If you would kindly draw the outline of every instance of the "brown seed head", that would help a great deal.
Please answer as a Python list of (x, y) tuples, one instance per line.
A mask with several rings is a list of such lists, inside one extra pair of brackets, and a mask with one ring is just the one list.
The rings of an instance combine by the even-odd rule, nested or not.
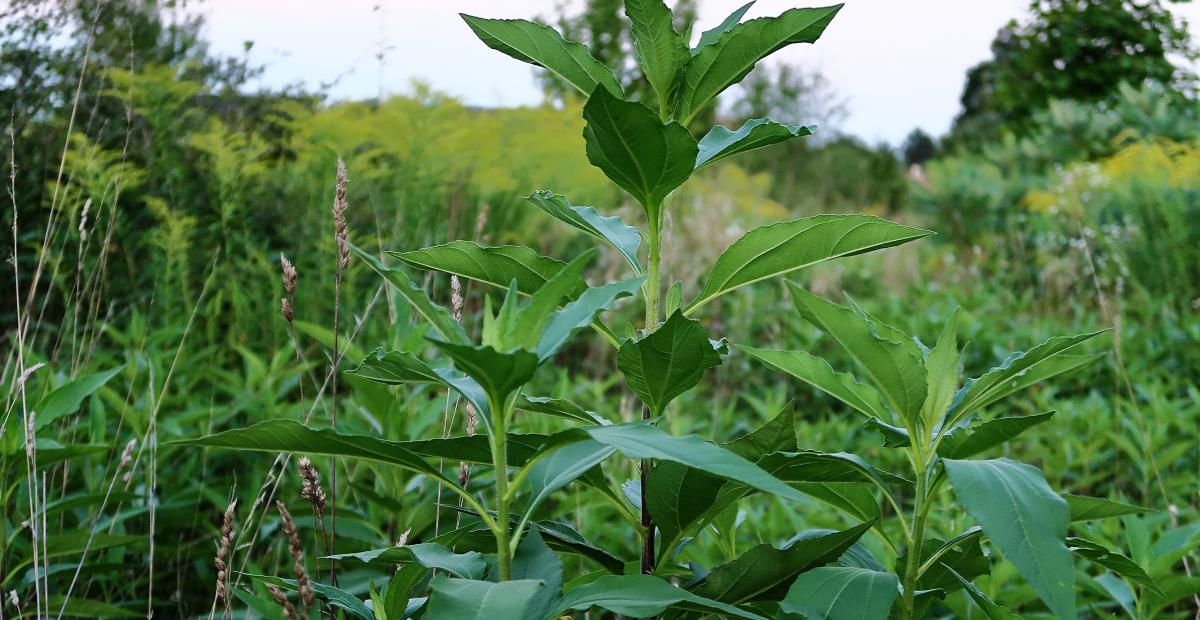
[(461, 324), (463, 320), (463, 313), (464, 303), (463, 292), (461, 282), (457, 275), (451, 275), (451, 295), (452, 315), (454, 320)]
[(286, 593), (276, 585), (268, 583), (267, 588), (275, 602), (283, 608), (283, 616), (288, 620), (296, 620), (298, 617), (296, 609), (288, 599)]
[(335, 238), (338, 249), (338, 270), (344, 269), (348, 263), (349, 259), (348, 229), (345, 215), (348, 208), (348, 202), (346, 198), (348, 183), (347, 170), (343, 160), (339, 156), (337, 164), (335, 198), (332, 209), (335, 231)]
[(118, 470), (127, 467), (132, 459), (132, 454), (133, 450), (136, 445), (136, 438), (130, 440), (126, 445), (122, 453), (118, 466)]
[(294, 319), (294, 314), (292, 306), (288, 298), (281, 298), (281, 313), (282, 315), (288, 323), (292, 323)]
[(282, 280), (288, 297), (294, 297), (297, 273), (293, 264), (288, 260), (286, 256), (280, 253), (280, 261), (282, 273)]
[(303, 457), (298, 463), (299, 472), (302, 479), (301, 498), (314, 506), (319, 514), (323, 514), (326, 506), (326, 496), (320, 484), (319, 477), (315, 467), (307, 457)]
[(228, 506), (224, 513), (221, 528), (221, 534), (218, 544), (218, 549), (214, 562), (217, 572), (216, 594), (220, 598), (228, 602), (228, 567), (227, 562), (233, 543), (233, 533), (234, 529), (233, 520), (237, 501), (235, 498)]
[(276, 507), (280, 515), (283, 529), (288, 540), (289, 552), (293, 560), (293, 566), (296, 577), (298, 591), (306, 612), (312, 608), (315, 598), (315, 594), (310, 580), (306, 572), (302, 546), (292, 515), (281, 501), (276, 501)]

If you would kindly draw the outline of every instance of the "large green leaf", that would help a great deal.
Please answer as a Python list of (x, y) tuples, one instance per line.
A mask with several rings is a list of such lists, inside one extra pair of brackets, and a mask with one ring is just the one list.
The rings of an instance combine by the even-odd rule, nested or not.
[(866, 482), (872, 483), (882, 488), (889, 482), (904, 485), (912, 484), (908, 480), (875, 468), (856, 455), (848, 453), (828, 453), (816, 451), (803, 450), (795, 452), (779, 452), (767, 455), (758, 460), (758, 464), (764, 469), (782, 480), (792, 483), (818, 482), (823, 483), (843, 483)]
[(1026, 351), (1013, 353), (999, 365), (977, 378), (967, 380), (955, 396), (947, 414), (948, 421), (946, 427), (950, 428), (974, 411), (1035, 383), (1093, 362), (1103, 355), (1063, 356), (1064, 353), (1107, 330), (1103, 330), (1069, 337), (1055, 337)]
[(564, 40), (558, 32), (547, 26), (524, 20), (485, 19), (463, 14), (463, 19), (486, 45), (518, 60), (544, 68), (561, 78), (587, 96), (600, 86), (618, 97), (622, 94), (622, 89), (610, 69), (590, 55), (586, 47), (580, 43)]
[(612, 424), (609, 420), (568, 400), (545, 397), (538, 397), (522, 395), (516, 404), (517, 408), (525, 411), (557, 417), (587, 424)]
[(643, 423), (635, 423), (582, 429), (600, 443), (614, 447), (629, 459), (649, 459), (677, 462), (729, 480), (794, 501), (803, 501), (803, 495), (753, 463), (734, 453), (693, 435), (678, 437), (672, 436), (657, 428)]
[[(961, 586), (957, 578), (960, 575), (970, 580), (990, 572), (990, 561), (983, 551), (981, 544), (982, 530), (978, 527), (973, 527), (948, 541), (927, 538), (923, 543), (921, 557), (925, 563), (936, 557), (935, 561), (921, 574), (915, 586), (920, 590), (940, 589), (944, 592), (952, 592), (958, 590)], [(905, 576), (908, 557), (907, 553), (899, 557), (895, 565), (898, 576), (903, 580)]]
[(313, 429), (293, 420), (271, 420), (242, 428), (229, 430), (197, 438), (168, 442), (167, 446), (185, 445), (276, 453), (282, 452), (355, 458), (390, 464), (426, 475), (445, 484), (457, 487), (457, 483), (444, 476), (437, 467), (429, 463), (401, 443), (362, 435), (344, 435), (328, 429)]
[(752, 0), (736, 9), (719, 24), (715, 27), (703, 33), (699, 39), (696, 45), (690, 52), (693, 56), (698, 53), (704, 48), (717, 42), (724, 34), (737, 25), (746, 12), (753, 6), (756, 0)]
[[(444, 244), (406, 252), (388, 252), (394, 257), (411, 266), (421, 269), (441, 271), (503, 288), (515, 280), (519, 291), (524, 294), (532, 294), (567, 265), (563, 262), (544, 256), (525, 246), (511, 245), (484, 247), (471, 241), (459, 240)], [(572, 286), (572, 294), (577, 295), (587, 288), (583, 278), (579, 276)]]
[(1054, 614), (1061, 618), (1075, 618), (1074, 572), (1070, 554), (1064, 542), (1070, 513), (1067, 503), (1050, 489), (1040, 471), (1032, 466), (1006, 459), (982, 460), (978, 461), (943, 459), (943, 464), (959, 501), (982, 527), (984, 532), (1036, 591)]
[(958, 370), (959, 352), (957, 344), (957, 328), (958, 310), (956, 309), (945, 326), (933, 349), (929, 351), (925, 361), (927, 377), (927, 395), (921, 409), (920, 421), (924, 433), (923, 442), (928, 440), (936, 431), (955, 394), (959, 377)]
[(640, 103), (623, 101), (602, 89), (597, 89), (589, 98), (584, 108), (586, 152), (589, 161), (620, 187), (630, 193), (645, 209), (651, 226), (657, 226), (663, 201), (666, 196), (688, 179), (692, 171), (697, 153), (697, 144), (685, 127), (673, 121), (663, 123), (651, 109)]
[(514, 554), (512, 565), (512, 580), (538, 580), (546, 585), (539, 590), (538, 594), (530, 604), (528, 618), (544, 618), (550, 613), (563, 587), (563, 565), (561, 561), (545, 543), (535, 525), (523, 537)]
[(1069, 537), (1066, 541), (1069, 550), (1095, 564), (1105, 568), (1138, 585), (1148, 588), (1160, 595), (1164, 594), (1155, 581), (1142, 567), (1129, 558), (1121, 554), (1110, 550), (1102, 544), (1079, 537)]
[(952, 433), (946, 434), (938, 446), (938, 454), (944, 458), (963, 459), (968, 458), (1011, 440), (1028, 429), (1050, 420), (1055, 412), (1051, 411), (1045, 413), (1032, 415), (1000, 418), (986, 422), (972, 428), (961, 428)]
[(706, 370), (721, 364), (721, 356), (714, 348), (703, 327), (698, 321), (687, 318), (677, 310), (659, 329), (638, 341), (628, 341), (621, 346), (617, 356), (617, 366), (625, 376), (626, 383), (650, 410), (653, 417), (661, 415), (670, 401), (696, 386)]
[(598, 321), (596, 317), (603, 311), (612, 308), (617, 300), (632, 295), (641, 287), (644, 277), (638, 277), (588, 288), (576, 299), (568, 303), (558, 310), (550, 317), (537, 342), (535, 350), (540, 360), (545, 360), (558, 351), (578, 331)]
[(786, 595), (788, 587), (797, 575), (835, 561), (853, 545), (874, 523), (868, 522), (840, 532), (818, 531), (795, 539), (782, 549), (768, 544), (755, 545), (730, 562), (715, 567), (705, 578), (689, 589), (699, 595), (722, 602), (734, 604), (755, 601), (779, 601)]
[(811, 570), (799, 576), (792, 584), (786, 596), (780, 604), (781, 611), (791, 614), (799, 614), (811, 620), (886, 620), (898, 594), (899, 580), (894, 574), (864, 568), (844, 566), (828, 566)]
[(468, 339), (461, 325), (454, 320), (449, 310), (432, 302), (424, 290), (413, 281), (403, 269), (385, 267), (378, 258), (351, 244), (351, 251), (379, 274), (399, 292), (409, 303), (434, 329), (441, 337), (449, 342), (466, 343)]
[(1117, 517), (1128, 515), (1150, 512), (1147, 508), (1106, 499), (1068, 494), (1062, 494), (1070, 509), (1070, 518), (1072, 522), (1085, 521)]
[(588, 472), (593, 467), (603, 461), (614, 452), (614, 448), (590, 439), (569, 444), (555, 450), (539, 460), (531, 467), (528, 477), (531, 489), (531, 494), (525, 511), (526, 515), (531, 514), (536, 507), (552, 493)]
[(525, 579), (500, 582), (456, 579), (440, 575), (430, 583), (430, 591), (428, 617), (432, 620), (529, 620), (529, 611), (547, 585), (542, 581)]
[(797, 43), (810, 43), (816, 41), (841, 7), (836, 6), (821, 8), (791, 9), (777, 17), (756, 19), (733, 26), (726, 31), (712, 44), (701, 47), (685, 67), (678, 87), (676, 101), (676, 117), (686, 125), (711, 101), (727, 88), (740, 81), (752, 70), (758, 61), (785, 46)]
[(763, 362), (781, 371), (789, 374), (838, 399), (855, 410), (870, 417), (885, 420), (891, 419), (878, 391), (869, 385), (860, 383), (850, 374), (837, 372), (822, 358), (800, 351), (782, 351), (762, 349), (739, 345), (735, 345), (738, 349)]
[(500, 352), (489, 346), (461, 345), (433, 339), (434, 345), (449, 356), (454, 362), (455, 366), (477, 382), (488, 395), (493, 403), (504, 403), (508, 397), (531, 379), (539, 364), (538, 356), (528, 351), (518, 350), (510, 352)]
[(865, 253), (906, 243), (933, 234), (929, 231), (892, 223), (874, 216), (858, 215), (819, 215), (758, 227), (748, 232), (723, 252), (714, 265), (700, 293), (687, 307), (688, 314), (719, 296), (740, 287), (792, 272), (831, 259)]
[(444, 570), (457, 577), (468, 579), (482, 579), (486, 570), (486, 563), (483, 555), (475, 551), (458, 554), (442, 545), (434, 543), (423, 543), (403, 546), (396, 546), (353, 553), (345, 553), (325, 557), (320, 559), (353, 560), (367, 564), (375, 564), (388, 567), (403, 563), (413, 563), (427, 568)]
[(548, 191), (542, 190), (530, 194), (526, 199), (548, 214), (576, 228), (608, 243), (622, 255), (637, 275), (641, 275), (643, 271), (638, 259), (638, 251), (641, 241), (641, 235), (637, 229), (624, 223), (618, 216), (602, 216), (592, 207), (571, 205), (565, 196), (554, 194)]
[(435, 370), (411, 353), (397, 350), (388, 351), (380, 347), (364, 357), (359, 365), (348, 373), (369, 380), (389, 385), (396, 385), (414, 383), (445, 384)]
[(644, 76), (657, 93), (661, 108), (668, 105), (678, 75), (690, 56), (686, 41), (674, 30), (671, 10), (660, 0), (625, 0), (625, 14), (630, 20), (636, 55)]
[(603, 576), (590, 583), (573, 589), (565, 594), (556, 607), (563, 612), (570, 610), (585, 611), (594, 607), (599, 607), (617, 614), (635, 618), (643, 618), (657, 615), (672, 607), (706, 613), (716, 613), (724, 617), (736, 617), (763, 620), (762, 616), (745, 611), (733, 606), (707, 599), (672, 585), (655, 576), (634, 574), (615, 576)]
[(749, 119), (736, 132), (721, 125), (713, 126), (698, 143), (698, 153), (695, 165), (696, 169), (736, 155), (741, 153), (775, 144), (796, 138), (811, 135), (811, 129), (805, 126), (778, 123), (769, 119)]
[(40, 400), (33, 410), (37, 412), (36, 429), (40, 431), (60, 418), (73, 413), (78, 410), (84, 399), (91, 395), (124, 368), (118, 367), (113, 369), (85, 376), (74, 380), (58, 388)]
[(921, 352), (911, 338), (894, 328), (881, 323), (857, 307), (847, 308), (820, 298), (789, 282), (787, 283), (795, 304), (802, 317), (829, 335), (862, 367), (893, 410), (909, 423), (918, 417), (926, 395), (926, 377)]

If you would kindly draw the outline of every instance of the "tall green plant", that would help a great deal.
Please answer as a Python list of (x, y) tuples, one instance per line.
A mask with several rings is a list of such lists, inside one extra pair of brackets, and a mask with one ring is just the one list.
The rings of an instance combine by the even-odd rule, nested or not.
[[(394, 442), (275, 420), (190, 441), (193, 445), (317, 454), (397, 466), (426, 476), (459, 496), (469, 524), (419, 544), (338, 555), (339, 560), (402, 565), (375, 603), (385, 617), (407, 617), (421, 609), (427, 618), (549, 618), (597, 607), (631, 617), (668, 616), (886, 618), (899, 599), (899, 616), (917, 618), (937, 599), (962, 588), (994, 618), (1005, 613), (969, 582), (988, 570), (981, 544), (985, 538), (1004, 552), (1057, 616), (1074, 616), (1073, 567), (1065, 535), (1075, 504), (1092, 516), (1120, 513), (1123, 507), (1055, 495), (1035, 468), (1009, 460), (970, 460), (1049, 416), (1005, 417), (975, 423), (1001, 397), (1096, 359), (1068, 353), (1094, 334), (1048, 341), (958, 388), (956, 329), (953, 319), (932, 350), (853, 306), (844, 308), (788, 285), (801, 316), (829, 335), (861, 365), (871, 383), (863, 384), (808, 353), (737, 348), (797, 376), (861, 411), (889, 446), (906, 448), (912, 479), (886, 472), (851, 454), (803, 449), (794, 414), (786, 411), (746, 436), (719, 446), (695, 436), (672, 436), (657, 427), (677, 398), (696, 387), (730, 352), (697, 317), (706, 306), (732, 291), (822, 262), (904, 244), (931, 233), (866, 215), (823, 215), (776, 223), (749, 231), (718, 257), (702, 287), (686, 301), (680, 284), (663, 296), (663, 244), (672, 194), (700, 168), (753, 149), (809, 135), (809, 128), (755, 118), (734, 131), (717, 125), (698, 140), (686, 129), (697, 113), (768, 55), (790, 44), (816, 41), (841, 7), (794, 9), (775, 17), (739, 22), (743, 8), (691, 46), (673, 28), (670, 10), (660, 0), (626, 0), (641, 70), (656, 92), (651, 105), (628, 99), (609, 69), (548, 27), (521, 20), (464, 19), (486, 44), (517, 59), (542, 67), (589, 96), (583, 111), (587, 159), (642, 206), (646, 222), (639, 228), (550, 191), (533, 192), (527, 201), (547, 214), (613, 248), (629, 266), (629, 277), (592, 286), (583, 276), (596, 250), (563, 262), (524, 246), (484, 246), (468, 240), (389, 254), (400, 263), (392, 266), (359, 249), (355, 254), (389, 283), (430, 326), (431, 358), (379, 348), (350, 373), (387, 385), (420, 384), (455, 392), (480, 414), (482, 435)], [(849, 528), (800, 532), (783, 546), (757, 545), (721, 565), (688, 573), (681, 567), (692, 539), (715, 522), (727, 523), (739, 500), (760, 491), (786, 502), (824, 501), (850, 516)], [(616, 367), (644, 406), (640, 422), (620, 423), (568, 401), (529, 394), (530, 380), (580, 331), (591, 328), (616, 348)], [(551, 495), (571, 484), (607, 500), (640, 538), (640, 573), (629, 574), (617, 550), (599, 549), (566, 523), (538, 520), (538, 509)], [(410, 269), (441, 271), (494, 287), (500, 301), (486, 297), (479, 337), (475, 339), (418, 285)], [(948, 480), (965, 510), (981, 525), (943, 542), (925, 535), (935, 496)], [(444, 458), (490, 466), (491, 482), (474, 491), (443, 475), (435, 460)], [(645, 309), (642, 325), (613, 330), (604, 319), (621, 298), (637, 295)], [(519, 433), (518, 411), (565, 420), (570, 428), (553, 434)], [(604, 469), (616, 452), (641, 464), (638, 482), (619, 486)], [(601, 572), (567, 583), (560, 554), (574, 554), (599, 565)], [(351, 614), (361, 613), (357, 598), (327, 586), (320, 594)], [(860, 541), (869, 532), (894, 552), (892, 558), (877, 559)], [(428, 602), (408, 596), (413, 587), (429, 590)]]

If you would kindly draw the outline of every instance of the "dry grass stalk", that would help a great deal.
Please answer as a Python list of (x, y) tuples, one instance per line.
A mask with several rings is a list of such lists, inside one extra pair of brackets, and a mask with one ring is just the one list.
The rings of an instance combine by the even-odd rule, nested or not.
[(311, 582), (306, 572), (302, 547), (298, 533), (292, 516), (284, 504), (280, 501), (276, 501), (276, 507), (280, 515), (284, 532), (287, 537), (289, 552), (293, 561), (293, 566), (300, 598), (305, 610), (306, 618), (314, 603), (315, 595)]
[[(349, 261), (348, 225), (346, 218), (348, 207), (347, 195), (348, 183), (348, 174), (344, 161), (338, 156), (336, 169), (335, 188), (335, 196), (332, 209), (337, 256), (335, 275), (335, 288), (333, 326), (333, 357), (331, 367), (332, 382), (331, 395), (331, 428), (336, 431), (338, 386), (338, 367), (341, 355), (339, 344), (339, 323), (341, 288), (345, 269)], [(331, 492), (334, 502), (330, 507), (330, 545), (336, 540), (336, 496), (338, 459), (333, 457), (331, 467)], [(330, 560), (331, 580), (332, 585), (337, 585), (336, 568), (336, 560)]]
[(234, 499), (228, 506), (224, 513), (221, 528), (221, 535), (219, 540), (217, 553), (214, 559), (214, 563), (217, 570), (216, 595), (228, 607), (229, 602), (228, 580), (229, 576), (227, 563), (233, 543), (233, 535), (234, 531), (233, 520), (238, 500)]
[(297, 620), (298, 617), (296, 609), (288, 599), (286, 593), (276, 585), (268, 583), (267, 588), (275, 602), (283, 608), (283, 616), (288, 620)]

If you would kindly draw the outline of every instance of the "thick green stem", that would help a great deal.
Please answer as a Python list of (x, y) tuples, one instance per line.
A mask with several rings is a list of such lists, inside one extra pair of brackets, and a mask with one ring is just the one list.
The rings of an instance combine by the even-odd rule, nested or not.
[(921, 557), (921, 549), (923, 545), (924, 528), (927, 511), (926, 504), (928, 500), (927, 493), (927, 475), (924, 458), (919, 455), (915, 455), (916, 475), (916, 491), (913, 508), (913, 515), (909, 537), (909, 547), (903, 586), (902, 615), (903, 620), (914, 620), (914, 610), (915, 591), (920, 573)]
[(497, 515), (493, 531), (496, 541), (499, 576), (501, 581), (511, 580), (512, 574), (512, 560), (513, 552), (510, 546), (510, 499), (508, 495), (509, 482), (507, 464), (506, 425), (508, 403), (488, 402), (492, 413), (492, 431), (491, 435), (493, 466), (495, 478), (495, 489), (497, 501)]
[[(649, 222), (650, 242), (648, 271), (645, 292), (645, 331), (650, 333), (656, 330), (660, 320), (659, 316), (661, 269), (661, 228), (662, 216)], [(648, 476), (651, 465), (650, 460), (643, 460), (640, 464), (640, 490), (642, 498), (641, 515), (641, 522), (643, 529), (641, 564), (642, 574), (652, 574), (655, 570), (656, 559), (654, 524), (648, 509)], [(642, 419), (647, 420), (650, 416), (649, 407), (643, 407)], [(660, 212), (664, 206), (660, 205)]]

